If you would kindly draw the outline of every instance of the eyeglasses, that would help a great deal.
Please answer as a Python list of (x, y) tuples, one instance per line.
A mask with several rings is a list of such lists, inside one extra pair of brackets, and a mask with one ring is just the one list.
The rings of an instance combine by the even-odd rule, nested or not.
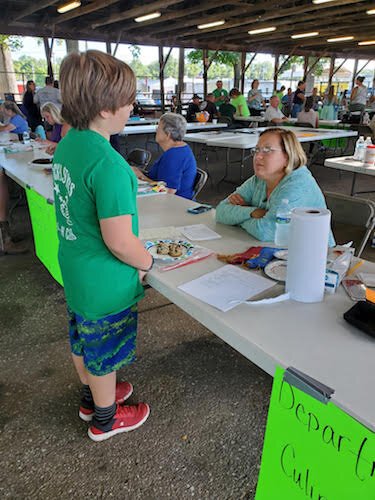
[(265, 146), (266, 147), (257, 147), (259, 146), (252, 148), (251, 152), (254, 155), (261, 153), (266, 155), (277, 151), (283, 152), (283, 150), (282, 149), (278, 149)]

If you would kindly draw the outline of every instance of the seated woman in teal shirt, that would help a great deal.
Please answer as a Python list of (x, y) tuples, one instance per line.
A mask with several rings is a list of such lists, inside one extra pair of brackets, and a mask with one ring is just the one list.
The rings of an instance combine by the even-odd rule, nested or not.
[[(274, 241), (276, 226), (276, 213), (283, 199), (288, 199), (290, 208), (302, 207), (326, 208), (324, 196), (313, 176), (306, 166), (306, 156), (293, 131), (277, 128), (271, 128), (261, 133), (256, 149), (253, 163), (255, 175), (248, 179), (232, 194), (218, 205), (216, 212), (216, 220), (221, 223), (240, 226), (257, 239), (263, 241)], [(329, 242), (329, 246), (334, 246), (335, 242), (331, 233)]]

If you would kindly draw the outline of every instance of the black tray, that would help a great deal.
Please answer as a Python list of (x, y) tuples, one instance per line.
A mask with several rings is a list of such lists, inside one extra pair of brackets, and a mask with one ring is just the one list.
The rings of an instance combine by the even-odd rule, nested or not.
[(359, 301), (350, 309), (344, 313), (344, 319), (351, 324), (355, 326), (364, 332), (371, 336), (375, 338), (375, 304), (365, 301)]

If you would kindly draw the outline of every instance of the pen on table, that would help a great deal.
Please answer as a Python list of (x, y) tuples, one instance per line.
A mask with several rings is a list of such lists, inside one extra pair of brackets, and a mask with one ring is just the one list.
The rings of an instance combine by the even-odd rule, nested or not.
[(355, 271), (362, 265), (364, 261), (362, 260), (361, 260), (354, 265), (347, 271), (346, 276), (348, 276), (354, 273), (354, 271)]

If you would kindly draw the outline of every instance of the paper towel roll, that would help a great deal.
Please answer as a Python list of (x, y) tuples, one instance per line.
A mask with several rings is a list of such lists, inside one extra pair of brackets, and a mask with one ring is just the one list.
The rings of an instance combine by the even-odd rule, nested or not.
[(305, 208), (296, 208), (292, 211), (288, 250), (288, 263), (287, 268), (286, 291), (290, 293), (290, 298), (297, 301), (310, 303), (323, 301), (326, 266), (331, 214), (328, 209)]

